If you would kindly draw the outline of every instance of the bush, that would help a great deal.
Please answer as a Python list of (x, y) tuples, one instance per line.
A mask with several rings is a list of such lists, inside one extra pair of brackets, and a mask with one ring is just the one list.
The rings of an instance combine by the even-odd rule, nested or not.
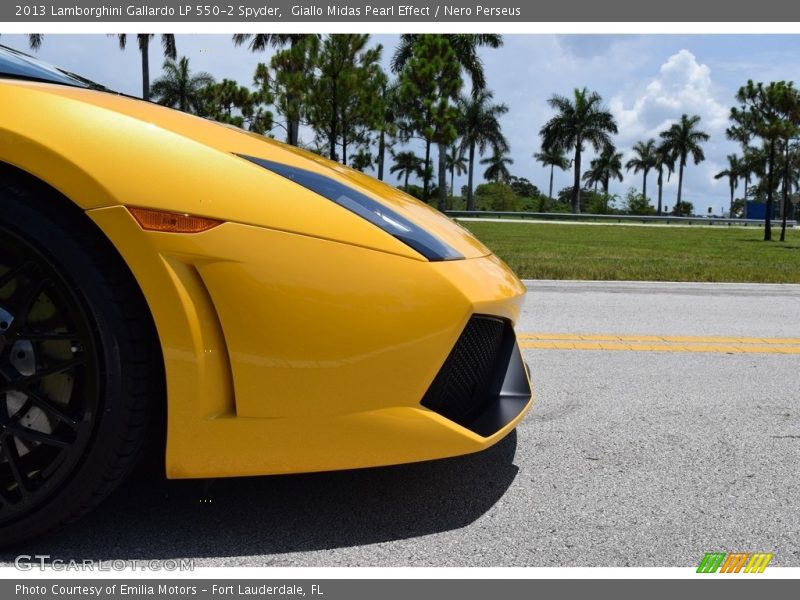
[(518, 211), (521, 209), (522, 199), (514, 193), (513, 189), (509, 185), (502, 183), (485, 183), (477, 186), (474, 197), (477, 210), (506, 211)]
[(626, 214), (635, 215), (653, 215), (655, 211), (646, 198), (634, 188), (630, 188), (627, 192), (623, 209)]

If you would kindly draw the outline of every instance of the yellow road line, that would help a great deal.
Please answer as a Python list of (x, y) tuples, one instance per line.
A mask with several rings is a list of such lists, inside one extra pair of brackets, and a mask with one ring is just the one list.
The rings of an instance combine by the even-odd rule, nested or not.
[(686, 352), (748, 354), (800, 354), (800, 338), (770, 338), (707, 336), (616, 335), (610, 334), (525, 333), (524, 333), (518, 335), (521, 348), (536, 349), (633, 351), (646, 352)]

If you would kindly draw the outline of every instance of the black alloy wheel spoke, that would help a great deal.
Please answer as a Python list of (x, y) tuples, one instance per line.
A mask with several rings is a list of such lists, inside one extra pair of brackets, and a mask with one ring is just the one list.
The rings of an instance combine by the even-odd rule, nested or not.
[(30, 402), (56, 419), (73, 429), (77, 428), (78, 421), (68, 414), (61, 408), (38, 392), (28, 389), (25, 392)]
[(35, 442), (57, 448), (65, 448), (71, 445), (72, 441), (63, 439), (54, 435), (18, 426), (6, 426), (6, 433), (23, 441)]
[(30, 384), (41, 380), (49, 376), (65, 371), (74, 367), (83, 365), (86, 361), (84, 357), (80, 356), (60, 362), (37, 371), (31, 375), (19, 376), (10, 379), (4, 386), (0, 386), (0, 392), (12, 390), (26, 392), (25, 388)]
[(21, 494), (25, 497), (29, 492), (29, 483), (28, 479), (22, 471), (21, 459), (17, 450), (15, 443), (6, 436), (1, 442), (3, 453), (7, 460), (11, 472)]
[(18, 333), (26, 324), (31, 310), (36, 300), (39, 296), (49, 280), (45, 279), (38, 279), (30, 284), (28, 288), (24, 290), (21, 300), (12, 307), (11, 313), (16, 315), (9, 328), (4, 332), (7, 339), (10, 339)]

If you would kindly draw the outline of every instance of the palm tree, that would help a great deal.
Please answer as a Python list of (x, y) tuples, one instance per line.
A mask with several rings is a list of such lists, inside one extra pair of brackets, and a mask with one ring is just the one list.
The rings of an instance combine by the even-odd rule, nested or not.
[(446, 160), (446, 167), (450, 172), (450, 194), (454, 196), (454, 178), (456, 174), (461, 175), (465, 173), (467, 169), (467, 163), (464, 155), (455, 145), (448, 154)]
[[(250, 40), (248, 49), (253, 53), (265, 51), (268, 47), (279, 49), (289, 45), (294, 60), (287, 60), (281, 64), (289, 80), (300, 79), (295, 76), (301, 74), (307, 70), (309, 66), (306, 62), (306, 54), (304, 46), (301, 59), (295, 55), (295, 51), (311, 38), (319, 39), (319, 34), (233, 34), (234, 45), (239, 46)], [(287, 143), (297, 146), (299, 140), (300, 110), (298, 94), (289, 89), (286, 97)]]
[(726, 137), (733, 141), (739, 142), (743, 153), (740, 171), (740, 176), (744, 182), (744, 199), (747, 199), (750, 177), (753, 173), (753, 169), (749, 168), (747, 164), (747, 158), (749, 145), (753, 137), (752, 132), (746, 127), (739, 125), (732, 125), (726, 129)]
[[(139, 49), (141, 54), (142, 74), (142, 98), (147, 101), (150, 99), (149, 49), (150, 41), (156, 34), (136, 34)], [(161, 34), (162, 49), (165, 57), (174, 60), (177, 58), (176, 44), (174, 34)], [(116, 36), (121, 50), (125, 50), (127, 43), (127, 34), (111, 34)]]
[(670, 176), (674, 171), (674, 159), (668, 147), (662, 143), (655, 149), (655, 162), (654, 167), (658, 173), (657, 183), (658, 187), (658, 194), (657, 215), (662, 216), (662, 206), (663, 180), (664, 169), (667, 168), (667, 180), (669, 180)]
[(640, 141), (635, 144), (633, 148), (634, 156), (632, 159), (628, 160), (625, 166), (626, 170), (633, 169), (634, 174), (643, 171), (643, 178), (642, 195), (647, 201), (646, 186), (648, 171), (656, 165), (656, 143), (654, 139), (650, 138), (645, 142)]
[(590, 162), (590, 168), (582, 174), (582, 180), (586, 186), (593, 186), (594, 193), (597, 194), (598, 186), (602, 180), (602, 173), (595, 159)]
[(623, 178), (621, 171), (622, 167), (622, 153), (616, 151), (616, 148), (612, 145), (606, 145), (598, 156), (590, 161), (590, 169), (584, 173), (583, 178), (589, 185), (594, 184), (596, 189), (597, 183), (602, 184), (604, 194), (608, 195), (610, 180), (615, 178), (622, 182)]
[(495, 150), (491, 157), (481, 160), (480, 163), (487, 166), (484, 176), (485, 179), (496, 183), (507, 182), (510, 177), (510, 173), (506, 165), (513, 164), (513, 160), (501, 152)]
[(474, 210), (473, 184), (476, 148), (481, 156), (491, 147), (495, 154), (507, 152), (509, 148), (508, 141), (502, 133), (499, 117), (508, 111), (508, 107), (504, 104), (492, 104), (493, 94), (490, 90), (481, 90), (477, 95), (460, 97), (457, 106), (460, 116), (456, 126), (461, 137), (460, 152), (468, 154), (467, 210)]
[(715, 179), (720, 179), (724, 177), (728, 178), (730, 193), (730, 205), (729, 216), (733, 218), (734, 195), (737, 188), (742, 169), (742, 161), (737, 155), (733, 154), (727, 156), (728, 166), (725, 170), (721, 171), (715, 175)]
[[(486, 87), (485, 75), (482, 62), (478, 56), (477, 51), (478, 47), (500, 48), (503, 44), (502, 36), (498, 34), (446, 34), (445, 37), (454, 51), (457, 60), (472, 82), (472, 90), (474, 96)], [(391, 60), (391, 69), (398, 74), (412, 56), (414, 46), (424, 34), (403, 34)]]
[(597, 151), (611, 143), (610, 134), (616, 134), (618, 130), (614, 117), (602, 104), (602, 98), (595, 92), (590, 92), (586, 87), (581, 90), (575, 88), (573, 99), (554, 94), (548, 101), (549, 105), (558, 112), (541, 129), (540, 134), (543, 138), (542, 147), (548, 150), (560, 150), (574, 149), (574, 183), (572, 193), (572, 209), (574, 213), (580, 213), (580, 194), (581, 156), (587, 142)]
[(744, 148), (741, 165), (740, 176), (743, 180), (744, 185), (743, 196), (746, 203), (753, 178), (754, 177), (763, 177), (765, 171), (766, 157), (765, 152), (759, 148), (749, 146)]
[(408, 180), (411, 175), (422, 176), (422, 159), (410, 151), (396, 153), (392, 152), (392, 157), (395, 163), (389, 170), (391, 174), (398, 173), (398, 180), (403, 179), (404, 183), (403, 189), (408, 192)]
[(189, 68), (189, 61), (187, 57), (182, 57), (177, 61), (168, 58), (163, 65), (164, 74), (160, 78), (153, 82), (151, 93), (155, 100), (160, 104), (178, 109), (184, 112), (190, 112), (198, 113), (202, 101), (201, 89), (215, 82), (213, 76), (206, 72), (191, 74)]
[(542, 151), (534, 154), (533, 157), (545, 167), (550, 167), (549, 188), (548, 197), (552, 199), (553, 184), (554, 168), (557, 167), (561, 170), (566, 170), (569, 166), (569, 162), (565, 155), (563, 150), (547, 150), (542, 147)]
[(683, 175), (687, 160), (690, 154), (696, 165), (706, 159), (700, 143), (708, 141), (710, 136), (706, 133), (696, 128), (702, 118), (698, 115), (690, 116), (683, 114), (679, 122), (674, 124), (668, 129), (660, 134), (662, 139), (675, 159), (678, 160), (679, 174), (677, 198), (675, 208), (675, 215), (680, 217)]

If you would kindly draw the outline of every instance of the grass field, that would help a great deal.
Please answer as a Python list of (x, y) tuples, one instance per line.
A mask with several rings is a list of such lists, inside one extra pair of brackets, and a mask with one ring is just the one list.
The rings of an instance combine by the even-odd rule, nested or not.
[[(763, 228), (750, 228), (589, 225), (479, 222), (462, 222), (522, 278), (541, 279), (613, 280), (800, 283), (800, 230), (788, 229), (786, 242), (763, 242)], [(773, 229), (773, 237), (778, 240), (780, 227)]]

